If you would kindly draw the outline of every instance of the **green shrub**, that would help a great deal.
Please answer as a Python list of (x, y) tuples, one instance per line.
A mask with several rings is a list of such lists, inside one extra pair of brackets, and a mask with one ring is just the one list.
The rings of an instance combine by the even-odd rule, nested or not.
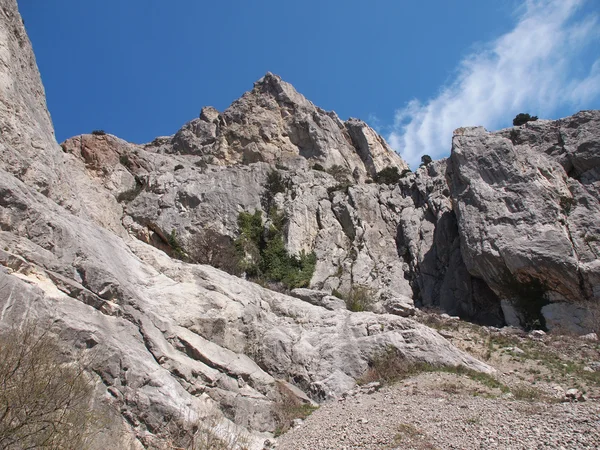
[(376, 173), (374, 180), (375, 182), (381, 184), (397, 184), (401, 177), (397, 167), (388, 167)]
[(122, 165), (131, 170), (132, 164), (128, 156), (129, 155), (120, 155), (119, 160)]
[(519, 126), (524, 124), (530, 121), (535, 121), (539, 120), (537, 116), (531, 116), (530, 114), (526, 113), (519, 113), (513, 120), (513, 126)]
[(325, 171), (324, 167), (320, 164), (319, 163), (315, 163), (312, 167), (313, 170), (320, 171)]
[(285, 247), (283, 230), (285, 226), (285, 215), (278, 213), (277, 208), (271, 208), (269, 215), (270, 224), (268, 229), (264, 230), (261, 211), (257, 210), (253, 214), (242, 212), (238, 217), (239, 235), (235, 242), (240, 263), (241, 270), (245, 271), (247, 276), (251, 278), (260, 279), (270, 282), (281, 282), (285, 287), (290, 289), (308, 286), (314, 272), (316, 264), (316, 255), (312, 253), (307, 254), (303, 252), (298, 256), (290, 255)]
[(177, 237), (176, 233), (176, 229), (172, 229), (171, 233), (167, 237), (167, 243), (171, 249), (172, 255), (175, 258), (183, 260), (186, 256)]
[(428, 155), (427, 156), (426, 154), (421, 157), (421, 162), (420, 167), (424, 167), (428, 165), (432, 162), (432, 158)]
[(90, 133), (93, 135), (100, 136), (106, 135), (106, 132), (104, 130), (98, 129), (100, 130), (94, 130)]
[(237, 250), (240, 269), (250, 277), (256, 277), (260, 275), (260, 271), (259, 267), (261, 258), (261, 254), (260, 249), (264, 247), (263, 233), (262, 214), (260, 210), (256, 210), (253, 214), (246, 212), (240, 212), (237, 220), (239, 231), (239, 235), (234, 244)]
[(268, 212), (273, 206), (273, 201), (276, 194), (280, 193), (284, 193), (293, 186), (290, 179), (284, 178), (278, 170), (271, 170), (268, 174), (264, 192), (261, 201), (263, 208)]

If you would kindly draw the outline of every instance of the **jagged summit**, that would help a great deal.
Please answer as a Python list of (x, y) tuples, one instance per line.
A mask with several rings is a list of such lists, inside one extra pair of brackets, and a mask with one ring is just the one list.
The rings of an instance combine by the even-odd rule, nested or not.
[(161, 153), (170, 154), (193, 155), (201, 158), (203, 163), (216, 165), (249, 164), (260, 161), (290, 167), (310, 167), (317, 163), (324, 167), (340, 166), (354, 175), (357, 180), (371, 177), (386, 167), (397, 167), (401, 172), (409, 167), (377, 133), (364, 122), (354, 119), (344, 122), (333, 112), (327, 112), (311, 103), (291, 85), (272, 73), (268, 73), (255, 83), (253, 89), (235, 101), (222, 113), (211, 107), (203, 108), (199, 117), (185, 124), (170, 140), (157, 139), (149, 149)]
[(250, 95), (260, 94), (261, 95), (270, 95), (277, 99), (280, 104), (287, 104), (291, 106), (296, 105), (311, 105), (313, 104), (309, 101), (295, 89), (293, 85), (281, 79), (281, 77), (268, 71), (265, 75), (254, 83), (253, 90), (248, 93)]

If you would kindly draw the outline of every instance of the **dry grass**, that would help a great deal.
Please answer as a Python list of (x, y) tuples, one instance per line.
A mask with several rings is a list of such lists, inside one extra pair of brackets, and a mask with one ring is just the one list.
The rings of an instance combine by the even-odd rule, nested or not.
[(303, 401), (299, 398), (282, 383), (278, 382), (279, 400), (273, 407), (273, 413), (276, 419), (277, 425), (275, 436), (279, 436), (289, 430), (295, 419), (304, 419), (317, 409), (317, 407)]

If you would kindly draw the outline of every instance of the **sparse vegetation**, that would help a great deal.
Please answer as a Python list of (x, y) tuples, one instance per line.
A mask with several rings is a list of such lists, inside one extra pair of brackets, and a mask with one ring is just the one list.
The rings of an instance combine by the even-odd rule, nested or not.
[(58, 343), (47, 331), (43, 331), (30, 323), (20, 327), (0, 333), (0, 449), (32, 449), (36, 448), (63, 449), (85, 449), (108, 423), (91, 404), (95, 387), (94, 383), (85, 371), (87, 367), (82, 358), (68, 361), (60, 350)]
[(186, 256), (184, 251), (177, 237), (176, 229), (172, 229), (171, 233), (167, 237), (167, 243), (171, 249), (172, 253), (175, 258), (183, 260)]
[(543, 393), (538, 389), (534, 387), (523, 384), (520, 384), (510, 389), (514, 399), (519, 400), (532, 401), (536, 401), (540, 400), (545, 397)]
[(242, 272), (239, 262), (238, 253), (234, 241), (231, 237), (219, 233), (212, 229), (208, 228), (200, 231), (191, 238), (187, 246), (190, 259), (195, 262), (201, 264), (207, 264), (225, 271), (231, 274), (239, 276)]
[(273, 408), (273, 413), (276, 419), (277, 425), (276, 431), (274, 433), (276, 437), (284, 433), (289, 430), (295, 419), (304, 419), (314, 412), (318, 407), (306, 402), (304, 402), (295, 395), (286, 387), (284, 383), (277, 382), (279, 396), (279, 400), (275, 404)]
[(535, 116), (531, 116), (530, 114), (526, 113), (519, 113), (513, 120), (513, 126), (519, 126), (531, 121), (537, 121), (539, 117)]
[(307, 287), (314, 272), (316, 264), (316, 254), (303, 252), (298, 255), (289, 255), (285, 247), (283, 230), (286, 218), (273, 207), (270, 211), (266, 228), (262, 222), (262, 213), (257, 210), (252, 214), (243, 212), (238, 215), (239, 236), (235, 243), (238, 253), (240, 269), (249, 277), (257, 281), (276, 282), (282, 283), (285, 288), (290, 289), (301, 287)]
[(354, 312), (369, 311), (376, 300), (374, 291), (369, 287), (362, 285), (353, 285), (348, 293), (344, 298), (347, 309)]
[(99, 136), (103, 136), (107, 134), (106, 133), (104, 130), (98, 129), (99, 130), (94, 130), (90, 133), (93, 135)]
[(120, 155), (119, 160), (122, 165), (129, 169), (133, 168), (132, 167), (132, 163), (128, 156), (129, 155)]
[(325, 171), (324, 167), (320, 164), (319, 163), (315, 163), (312, 167), (313, 170), (320, 171)]
[(330, 174), (336, 181), (336, 182), (340, 184), (344, 184), (348, 183), (350, 175), (349, 169), (346, 168), (340, 165), (334, 165), (329, 168), (325, 171)]
[(393, 383), (414, 375), (424, 372), (443, 372), (467, 377), (491, 389), (498, 389), (502, 392), (509, 392), (509, 388), (492, 376), (488, 374), (472, 370), (462, 366), (435, 366), (426, 363), (409, 360), (396, 349), (390, 346), (384, 351), (376, 355), (372, 358), (367, 371), (359, 380), (359, 384), (364, 384), (374, 381), (378, 381), (389, 384)]
[(432, 158), (428, 155), (427, 156), (426, 154), (421, 157), (421, 162), (420, 167), (424, 167), (428, 165), (432, 162)]
[(335, 289), (332, 290), (332, 295), (340, 299), (344, 300), (344, 296), (343, 295), (339, 290)]
[(398, 171), (398, 167), (388, 167), (376, 173), (374, 180), (375, 182), (381, 184), (396, 184), (401, 179), (401, 175)]

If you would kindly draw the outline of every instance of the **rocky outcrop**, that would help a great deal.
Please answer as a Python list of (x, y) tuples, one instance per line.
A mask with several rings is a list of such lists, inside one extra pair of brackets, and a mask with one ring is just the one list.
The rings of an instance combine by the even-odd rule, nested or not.
[[(356, 118), (343, 122), (333, 113), (319, 109), (277, 76), (269, 73), (222, 113), (210, 107), (176, 133), (144, 145), (132, 144), (109, 134), (77, 136), (57, 145), (34, 58), (14, 0), (0, 0), (0, 54), (3, 64), (0, 87), (0, 326), (4, 328), (36, 319), (59, 333), (67, 348), (97, 352), (94, 371), (104, 393), (122, 414), (124, 427), (145, 446), (170, 422), (182, 425), (218, 407), (222, 421), (252, 432), (257, 445), (276, 428), (273, 412), (283, 381), (302, 399), (327, 400), (352, 387), (373, 358), (392, 348), (407, 358), (437, 364), (462, 365), (485, 372), (492, 369), (455, 348), (435, 332), (407, 318), (418, 307), (440, 307), (451, 314), (493, 325), (562, 326), (586, 332), (589, 306), (599, 304), (599, 112), (583, 112), (558, 122), (541, 121), (494, 133), (479, 128), (457, 129), (451, 157), (411, 172), (377, 133)], [(195, 261), (197, 252), (229, 250), (239, 233), (238, 213), (260, 210), (265, 218), (273, 207), (285, 215), (284, 243), (290, 254), (315, 253), (316, 267), (309, 285), (285, 295)], [(340, 297), (358, 287), (364, 288), (370, 312), (350, 313)]]
[[(539, 121), (491, 134), (480, 128), (457, 130), (450, 159), (434, 162), (411, 173), (374, 131), (352, 118), (334, 131), (327, 124), (313, 133), (315, 151), (306, 153), (298, 138), (288, 141), (293, 125), (308, 114), (330, 118), (276, 76), (269, 74), (222, 114), (211, 108), (204, 108), (200, 120), (214, 125), (216, 136), (233, 136), (214, 165), (210, 161), (220, 140), (201, 145), (188, 140), (188, 151), (178, 151), (181, 133), (139, 147), (110, 136), (79, 136), (63, 143), (64, 150), (78, 157), (124, 208), (122, 216), (114, 216), (134, 235), (164, 250), (166, 238), (174, 229), (184, 248), (192, 251), (196, 236), (207, 228), (231, 239), (238, 235), (237, 220), (239, 212), (261, 210), (265, 217), (273, 204), (288, 218), (285, 231), (286, 247), (292, 254), (315, 252), (318, 262), (309, 287), (319, 290), (349, 292), (354, 285), (370, 286), (373, 296), (371, 310), (409, 316), (414, 305), (441, 308), (449, 313), (490, 325), (509, 324), (543, 328), (564, 327), (576, 332), (590, 331), (588, 308), (598, 303), (597, 211), (598, 199), (597, 174), (598, 112), (588, 111), (557, 122)], [(400, 170), (401, 178), (391, 184), (375, 183), (372, 178), (386, 163)], [(277, 171), (285, 188), (270, 193), (268, 176)], [(246, 148), (260, 149), (261, 161), (242, 157)], [(271, 148), (272, 143), (287, 151), (278, 153)], [(253, 123), (247, 130), (238, 124)]]
[[(437, 333), (407, 318), (341, 309), (339, 299), (320, 297), (321, 306), (269, 290), (209, 266), (180, 262), (159, 249), (173, 229), (184, 246), (192, 235), (209, 226), (226, 235), (235, 235), (238, 211), (264, 208), (265, 181), (277, 162), (288, 187), (270, 200), (289, 215), (286, 243), (295, 253), (307, 247), (323, 254), (313, 285), (330, 287), (372, 281), (382, 290), (397, 283), (410, 294), (395, 250), (395, 221), (381, 205), (401, 191), (393, 186), (358, 184), (391, 163), (402, 170), (404, 163), (362, 122), (343, 123), (334, 115), (317, 109), (276, 76), (268, 75), (224, 114), (205, 108), (199, 120), (208, 125), (186, 125), (181, 133), (140, 147), (109, 135), (89, 135), (72, 138), (60, 146), (55, 142), (34, 58), (14, 0), (0, 0), (0, 23), (3, 66), (1, 89), (0, 244), (0, 328), (4, 331), (32, 320), (58, 336), (71, 355), (93, 354), (91, 369), (99, 385), (97, 401), (112, 403), (123, 418), (118, 426), (137, 438), (137, 446), (149, 446), (170, 426), (187, 427), (218, 409), (222, 422), (251, 432), (253, 449), (276, 429), (273, 410), (280, 396), (279, 385), (287, 383), (300, 399), (327, 400), (352, 387), (373, 358), (392, 348), (409, 359), (439, 364), (462, 365), (488, 373), (493, 369), (453, 347)], [(273, 120), (271, 133), (260, 139), (253, 135)], [(336, 175), (308, 168), (309, 164), (320, 164)], [(348, 269), (329, 275), (333, 262)], [(396, 294), (394, 304), (411, 303)]]
[(555, 326), (564, 326), (580, 333), (587, 328), (585, 307), (600, 304), (600, 207), (598, 191), (600, 168), (600, 111), (584, 111), (571, 117), (557, 121), (539, 121), (491, 134), (480, 128), (459, 129), (455, 132), (451, 162), (451, 186), (459, 229), (463, 259), (470, 274), (483, 280), (502, 299), (506, 317), (521, 324)]
[(189, 122), (169, 140), (156, 140), (150, 148), (161, 153), (199, 156), (202, 163), (218, 165), (247, 164), (261, 162), (293, 168), (304, 167), (317, 163), (326, 168), (337, 166), (344, 168), (348, 173), (360, 178), (371, 177), (386, 167), (396, 167), (401, 171), (409, 167), (387, 144), (383, 139), (363, 122), (353, 118), (345, 122), (341, 121), (334, 112), (327, 112), (315, 106), (277, 75), (268, 73), (256, 82), (252, 91), (246, 93), (221, 114), (212, 107), (203, 108), (199, 118)]

